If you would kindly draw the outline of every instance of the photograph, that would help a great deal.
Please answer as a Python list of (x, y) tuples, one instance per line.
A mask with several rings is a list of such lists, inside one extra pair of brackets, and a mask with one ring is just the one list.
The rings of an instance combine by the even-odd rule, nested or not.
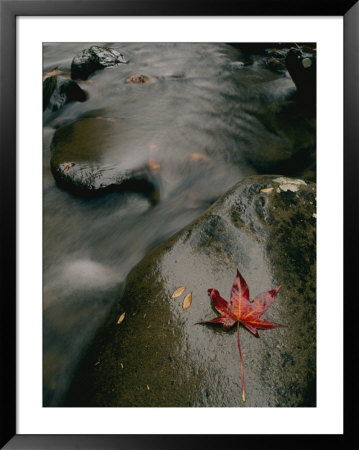
[(348, 288), (354, 267), (358, 222), (355, 216), (354, 183), (358, 165), (359, 75), (359, 0), (336, 2), (225, 2), (217, 5), (158, 0), (36, 0), (0, 0), (0, 145), (2, 196), (2, 254), (7, 258), (2, 271), (2, 369), (0, 449), (81, 449), (174, 450), (229, 447), (238, 445), (287, 447), (292, 441), (341, 440), (353, 432), (355, 416), (345, 415), (355, 372), (353, 329), (348, 321), (355, 316)]
[(316, 407), (316, 331), (317, 311), (316, 286), (317, 56), (317, 42), (283, 42), (44, 42), (42, 75), (43, 99), (43, 381), (42, 407), (290, 407)]

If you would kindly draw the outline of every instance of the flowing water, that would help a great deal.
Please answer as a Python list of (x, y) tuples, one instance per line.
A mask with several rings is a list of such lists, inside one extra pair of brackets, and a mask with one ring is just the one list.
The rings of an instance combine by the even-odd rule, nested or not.
[[(286, 71), (274, 72), (268, 69), (261, 56), (244, 54), (238, 49), (226, 44), (189, 44), (113, 43), (105, 45), (117, 48), (129, 59), (129, 63), (99, 71), (79, 84), (88, 94), (88, 101), (69, 103), (57, 112), (44, 111), (44, 151), (43, 236), (44, 298), (43, 302), (44, 406), (61, 406), (79, 358), (118, 294), (130, 270), (153, 248), (202, 214), (216, 199), (242, 178), (255, 173), (271, 173), (315, 179), (315, 117), (296, 101), (294, 84)], [(75, 123), (80, 120), (88, 120), (82, 141), (99, 149), (96, 158), (110, 167), (119, 157), (122, 164), (131, 170), (150, 160), (156, 175), (158, 195), (156, 202), (136, 192), (108, 193), (95, 197), (79, 197), (57, 186), (50, 170), (51, 142), (55, 131), (63, 125)], [(69, 74), (72, 58), (80, 51), (95, 44), (87, 43), (55, 44), (44, 44), (44, 73), (57, 67), (64, 75)], [(143, 84), (126, 83), (127, 77), (134, 74), (148, 75), (150, 82)]]

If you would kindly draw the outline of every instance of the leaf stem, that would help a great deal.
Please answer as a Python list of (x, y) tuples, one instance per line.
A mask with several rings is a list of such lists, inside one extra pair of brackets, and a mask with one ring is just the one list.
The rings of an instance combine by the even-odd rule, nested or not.
[(244, 378), (243, 359), (240, 345), (239, 332), (239, 320), (237, 323), (237, 338), (239, 353), (240, 357), (241, 371), (242, 391), (242, 401), (245, 402), (245, 387)]

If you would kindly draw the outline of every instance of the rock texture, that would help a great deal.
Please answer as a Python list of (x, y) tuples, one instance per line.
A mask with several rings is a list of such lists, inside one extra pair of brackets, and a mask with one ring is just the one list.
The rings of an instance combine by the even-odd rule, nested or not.
[(99, 70), (119, 64), (128, 62), (127, 58), (120, 52), (117, 49), (105, 47), (93, 46), (88, 49), (83, 50), (80, 54), (74, 57), (71, 66), (71, 79), (79, 79), (86, 80), (90, 75)]

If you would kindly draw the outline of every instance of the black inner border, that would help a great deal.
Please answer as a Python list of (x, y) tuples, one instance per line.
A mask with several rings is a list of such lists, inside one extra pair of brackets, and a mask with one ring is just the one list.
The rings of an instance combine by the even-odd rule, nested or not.
[[(298, 444), (309, 442), (314, 445), (318, 439), (325, 437), (338, 442), (353, 432), (356, 414), (352, 412), (345, 416), (344, 435), (286, 435), (283, 429), (283, 435), (235, 435), (236, 430), (230, 435), (220, 435), (225, 423), (213, 424), (219, 433), (214, 435), (16, 435), (16, 428), (16, 16), (210, 16), (344, 16), (344, 237), (344, 254), (348, 269), (344, 273), (344, 285), (348, 286), (357, 273), (357, 257), (358, 223), (355, 212), (356, 187), (353, 182), (358, 175), (359, 107), (359, 6), (357, 0), (338, 0), (332, 3), (325, 0), (303, 0), (299, 2), (276, 0), (245, 0), (213, 2), (209, 0), (204, 5), (184, 0), (0, 0), (0, 159), (1, 207), (2, 214), (0, 239), (3, 262), (1, 273), (2, 284), (1, 313), (1, 395), (0, 399), (2, 412), (0, 446), (7, 449), (147, 449), (220, 448), (225, 446), (252, 445), (268, 446), (268, 441), (276, 441), (276, 446), (285, 445), (294, 438)], [(346, 347), (344, 351), (345, 362), (344, 371), (345, 376), (344, 405), (355, 404), (349, 386), (354, 387), (355, 363), (358, 354), (351, 345), (356, 340), (353, 335), (355, 315), (354, 310), (357, 295), (347, 296), (344, 310)], [(334, 296), (335, 289), (343, 289), (332, 281)], [(330, 91), (328, 97), (328, 107), (330, 107)], [(335, 315), (333, 311), (333, 326), (335, 326)], [(337, 213), (333, 204), (333, 214)], [(337, 363), (333, 354), (333, 364)]]

